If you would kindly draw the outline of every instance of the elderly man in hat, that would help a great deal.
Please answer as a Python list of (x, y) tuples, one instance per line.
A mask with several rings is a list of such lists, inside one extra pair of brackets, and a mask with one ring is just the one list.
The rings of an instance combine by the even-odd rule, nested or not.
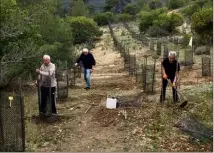
[(51, 60), (49, 55), (44, 55), (43, 58), (43, 63), (40, 68), (41, 69), (36, 69), (36, 71), (39, 75), (38, 74), (39, 85), (40, 83), (41, 97), (40, 112), (41, 114), (45, 114), (46, 112), (47, 99), (49, 99), (51, 101), (52, 109), (52, 114), (57, 114), (56, 105), (56, 99), (55, 94), (57, 82), (56, 83), (55, 72), (55, 64), (51, 63)]
[(160, 100), (161, 104), (164, 100), (165, 102), (166, 89), (168, 82), (168, 80), (171, 81), (173, 87), (172, 88), (173, 96), (173, 100), (175, 104), (178, 100), (178, 96), (176, 90), (176, 84), (178, 79), (178, 75), (180, 70), (180, 65), (178, 61), (176, 59), (176, 52), (174, 51), (170, 51), (168, 55), (168, 58), (164, 59), (162, 63), (162, 75), (163, 73), (162, 80), (162, 88), (160, 98)]
[(84, 71), (84, 78), (86, 82), (86, 88), (84, 89), (88, 90), (91, 89), (91, 82), (90, 78), (91, 74), (94, 70), (94, 69), (96, 62), (93, 56), (88, 50), (89, 49), (85, 48), (84, 47), (83, 52), (77, 60), (75, 64), (76, 67), (81, 61), (83, 63)]

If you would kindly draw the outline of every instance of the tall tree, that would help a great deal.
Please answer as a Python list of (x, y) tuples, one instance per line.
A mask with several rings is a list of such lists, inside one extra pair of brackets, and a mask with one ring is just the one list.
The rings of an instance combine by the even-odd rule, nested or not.
[(111, 13), (111, 11), (115, 13), (122, 13), (122, 12), (124, 8), (127, 4), (131, 3), (131, 0), (105, 0), (105, 5), (104, 7), (105, 11), (110, 11)]
[(71, 15), (74, 16), (88, 16), (89, 15), (89, 11), (83, 0), (76, 0), (78, 1), (74, 1), (72, 5)]
[(164, 5), (159, 1), (161, 0), (151, 0), (153, 1), (149, 2), (149, 5), (150, 9), (155, 9), (160, 8)]

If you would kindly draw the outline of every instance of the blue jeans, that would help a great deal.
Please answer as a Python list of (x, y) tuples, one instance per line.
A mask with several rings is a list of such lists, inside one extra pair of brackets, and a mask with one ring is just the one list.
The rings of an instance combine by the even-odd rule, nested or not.
[(90, 89), (91, 85), (90, 77), (91, 73), (91, 69), (84, 69), (84, 78), (86, 82), (87, 87), (89, 87)]

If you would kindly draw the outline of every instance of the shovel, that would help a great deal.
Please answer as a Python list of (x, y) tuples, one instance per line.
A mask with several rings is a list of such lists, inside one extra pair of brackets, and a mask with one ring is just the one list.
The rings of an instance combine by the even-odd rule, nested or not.
[(168, 79), (167, 79), (170, 84), (172, 87), (172, 89), (173, 87), (178, 94), (179, 94), (182, 99), (183, 99), (181, 104), (178, 106), (181, 108), (185, 107), (187, 105), (188, 101), (188, 100), (184, 98), (182, 94), (174, 87), (173, 86), (170, 80)]

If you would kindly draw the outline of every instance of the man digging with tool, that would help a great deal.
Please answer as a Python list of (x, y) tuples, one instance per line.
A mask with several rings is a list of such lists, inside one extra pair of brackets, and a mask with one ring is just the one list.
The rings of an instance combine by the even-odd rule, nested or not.
[(174, 51), (170, 51), (168, 55), (168, 58), (164, 59), (162, 63), (162, 75), (163, 73), (162, 80), (162, 86), (160, 98), (160, 101), (162, 104), (164, 100), (165, 102), (166, 88), (169, 80), (172, 84), (173, 100), (175, 104), (178, 100), (178, 97), (176, 89), (176, 85), (178, 78), (178, 72), (180, 71), (180, 67), (179, 63), (176, 59), (176, 52)]
[(85, 48), (84, 47), (83, 52), (77, 60), (75, 64), (75, 67), (82, 61), (84, 68), (84, 78), (86, 82), (86, 86), (87, 85), (85, 89), (87, 90), (91, 89), (91, 82), (90, 78), (91, 74), (94, 70), (94, 65), (95, 67), (96, 62), (93, 56), (88, 50), (89, 49)]
[(38, 77), (41, 93), (41, 98), (40, 111), (41, 111), (40, 113), (44, 115), (46, 112), (47, 99), (49, 99), (51, 103), (52, 109), (51, 107), (52, 113), (53, 114), (57, 114), (56, 105), (56, 99), (55, 94), (57, 82), (56, 83), (55, 72), (55, 64), (51, 63), (49, 55), (44, 55), (43, 58), (43, 62), (45, 62), (41, 65), (40, 69), (36, 69), (36, 72), (39, 74)]

